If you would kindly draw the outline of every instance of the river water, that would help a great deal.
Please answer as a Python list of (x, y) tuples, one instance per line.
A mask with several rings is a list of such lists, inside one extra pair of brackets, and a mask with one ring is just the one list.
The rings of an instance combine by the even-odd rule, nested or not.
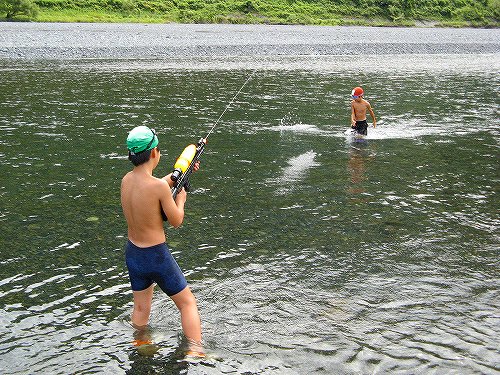
[[(496, 374), (500, 373), (499, 212), (499, 30), (412, 29), (204, 25), (93, 25), (4, 23), (0, 25), (0, 320), (0, 374)], [(169, 244), (198, 299), (209, 360), (194, 365), (182, 361), (183, 342), (177, 310), (171, 301), (158, 291), (154, 295), (150, 334), (159, 351), (147, 357), (132, 345), (135, 332), (128, 322), (132, 304), (123, 252), (126, 229), (119, 202), (120, 179), (130, 168), (124, 143), (128, 130), (143, 123), (158, 130), (163, 157), (156, 175), (166, 175), (184, 147), (205, 135), (248, 76), (252, 77), (211, 135), (200, 171), (193, 176), (194, 191), (189, 194), (184, 225), (179, 229), (167, 228)], [(345, 132), (349, 124), (351, 88), (362, 84), (380, 122), (364, 139), (354, 139)]]

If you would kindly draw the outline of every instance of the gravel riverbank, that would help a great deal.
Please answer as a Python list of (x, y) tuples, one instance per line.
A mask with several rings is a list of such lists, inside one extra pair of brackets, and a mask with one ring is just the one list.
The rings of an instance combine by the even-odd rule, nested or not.
[(269, 56), (393, 55), (416, 54), (500, 54), (500, 30), (494, 29), (392, 28), (303, 26), (171, 24), (112, 24), (48, 23), (5, 23), (0, 23), (0, 58), (9, 59), (119, 59), (188, 57)]

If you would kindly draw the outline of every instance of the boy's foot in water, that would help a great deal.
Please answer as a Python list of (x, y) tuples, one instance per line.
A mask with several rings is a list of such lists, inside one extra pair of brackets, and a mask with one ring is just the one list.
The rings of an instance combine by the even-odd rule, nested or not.
[(136, 330), (134, 333), (134, 339), (132, 343), (137, 348), (137, 352), (141, 355), (150, 357), (154, 355), (160, 348), (160, 346), (153, 343), (150, 329), (146, 326), (138, 327), (133, 325)]
[(185, 353), (184, 359), (183, 360), (187, 362), (190, 362), (195, 363), (200, 362), (206, 358), (206, 356), (205, 351), (201, 342), (197, 342), (193, 340), (188, 339), (188, 347)]
[(183, 360), (187, 362), (193, 363), (197, 363), (202, 361), (206, 358), (206, 354), (204, 352), (200, 352), (191, 350), (188, 350), (185, 354), (184, 358)]

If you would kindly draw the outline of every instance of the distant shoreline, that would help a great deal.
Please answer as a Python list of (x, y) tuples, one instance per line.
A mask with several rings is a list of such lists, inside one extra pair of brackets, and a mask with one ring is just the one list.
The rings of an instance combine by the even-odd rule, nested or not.
[[(366, 56), (417, 55), (475, 55), (500, 54), (500, 29), (458, 29), (369, 27), (269, 25), (186, 24), (51, 23), (31, 23), (0, 23), (0, 58), (13, 59), (103, 59), (114, 58), (137, 59), (187, 58), (207, 59), (230, 58), (245, 59), (254, 57), (258, 59), (288, 56), (306, 58), (343, 56), (347, 57)], [(357, 62), (362, 65), (370, 64), (370, 59), (366, 57)]]
[(22, 17), (13, 19), (0, 18), (0, 23), (24, 23), (28, 22), (47, 23), (89, 23), (104, 24), (108, 23), (121, 24), (194, 24), (227, 25), (256, 25), (279, 26), (330, 26), (353, 27), (355, 26), (364, 27), (414, 28), (451, 28), (496, 29), (500, 28), (500, 22), (493, 21), (482, 24), (466, 21), (445, 21), (418, 19), (407, 19), (401, 22), (394, 22), (390, 20), (378, 19), (358, 19), (354, 20), (346, 19), (339, 20), (339, 22), (334, 24), (327, 23), (323, 24), (291, 23), (285, 23), (275, 22), (271, 23), (261, 22), (254, 23), (212, 22), (186, 22), (166, 21), (160, 18), (154, 17), (143, 17), (133, 18), (127, 17), (112, 19), (108, 19), (106, 14), (100, 17), (82, 15), (74, 18), (68, 18), (64, 16), (59, 17), (53, 14), (49, 17), (40, 16), (35, 20), (27, 19)]

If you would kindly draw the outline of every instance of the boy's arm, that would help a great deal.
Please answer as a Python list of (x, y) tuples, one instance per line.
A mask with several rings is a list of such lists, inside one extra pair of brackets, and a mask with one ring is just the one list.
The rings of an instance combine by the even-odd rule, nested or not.
[(367, 102), (367, 107), (372, 118), (373, 122), (373, 126), (375, 129), (376, 125), (376, 118), (373, 110), (370, 104), (370, 103)]
[(167, 180), (171, 180), (169, 174), (165, 182), (162, 178), (161, 180), (161, 184), (159, 184), (159, 192), (158, 192), (162, 209), (167, 217), (170, 224), (174, 227), (178, 227), (182, 224), (184, 216), (184, 207), (187, 195), (183, 188), (181, 189), (177, 195), (175, 201), (173, 199), (170, 185)]
[[(174, 182), (171, 178), (172, 173), (169, 173), (169, 174), (163, 177), (162, 179), (166, 181), (169, 185), (171, 189), (172, 188), (174, 184)], [(199, 159), (195, 164), (193, 168), (194, 171), (198, 171), (199, 169), (200, 163)]]
[(173, 186), (174, 182), (171, 178), (172, 173), (169, 173), (169, 174), (163, 177), (162, 179), (166, 181), (170, 187), (171, 189)]
[(351, 102), (351, 127), (355, 127), (356, 122), (355, 118), (356, 119), (354, 106), (352, 100)]

